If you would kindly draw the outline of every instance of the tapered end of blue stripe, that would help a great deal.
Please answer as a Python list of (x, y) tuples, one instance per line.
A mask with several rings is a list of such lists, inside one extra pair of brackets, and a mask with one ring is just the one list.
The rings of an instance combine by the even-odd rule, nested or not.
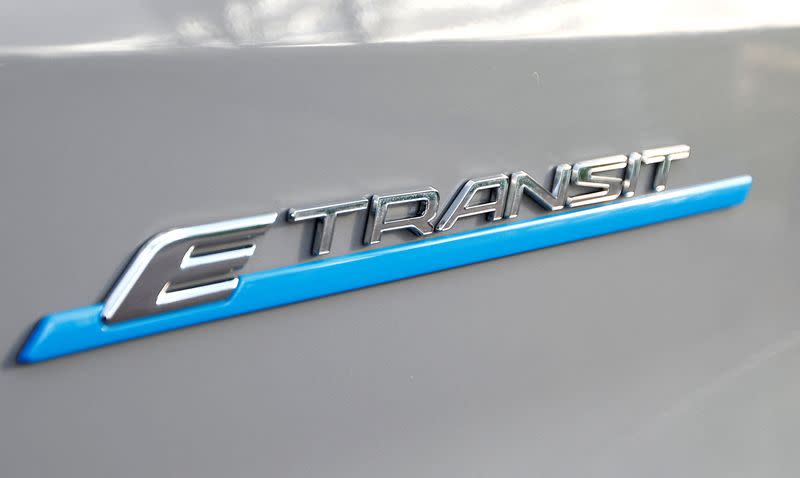
[(90, 306), (56, 313), (42, 318), (36, 325), (25, 343), (18, 353), (17, 362), (21, 364), (29, 364), (51, 359), (70, 353), (95, 348), (92, 344), (80, 339), (87, 336), (87, 331), (92, 330), (99, 331), (103, 326), (101, 314), (103, 305), (97, 304)]
[(48, 359), (45, 357), (41, 356), (40, 352), (44, 341), (46, 341), (47, 334), (43, 332), (43, 328), (46, 328), (45, 319), (41, 319), (36, 325), (23, 346), (17, 355), (17, 362), (20, 364), (27, 364), (34, 363)]

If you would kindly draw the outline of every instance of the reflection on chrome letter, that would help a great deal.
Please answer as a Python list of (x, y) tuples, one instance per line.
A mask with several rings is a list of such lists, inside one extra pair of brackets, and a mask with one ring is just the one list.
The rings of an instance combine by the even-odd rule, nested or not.
[(565, 204), (572, 166), (568, 164), (562, 164), (557, 167), (554, 173), (552, 185), (552, 192), (548, 191), (524, 171), (515, 172), (511, 176), (505, 218), (514, 218), (518, 216), (523, 192), (533, 199), (537, 204), (550, 211), (556, 211), (562, 209)]
[(368, 207), (368, 200), (363, 198), (358, 200), (317, 207), (301, 209), (290, 209), (287, 214), (289, 222), (298, 222), (312, 219), (316, 219), (316, 224), (312, 249), (312, 255), (316, 256), (329, 254), (332, 242), (335, 226), (335, 221), (338, 215), (364, 210)]
[(596, 173), (626, 169), (628, 158), (622, 154), (608, 157), (584, 161), (574, 164), (572, 172), (572, 183), (577, 186), (599, 189), (597, 191), (567, 198), (568, 207), (574, 207), (612, 201), (620, 196), (622, 189), (621, 185), (622, 179), (611, 176), (597, 176)]
[(642, 156), (644, 164), (659, 164), (654, 176), (653, 188), (657, 193), (666, 190), (666, 184), (672, 161), (689, 158), (690, 152), (690, 147), (686, 145), (678, 145), (674, 146), (647, 150), (642, 151)]
[[(503, 174), (468, 180), (463, 186), (439, 221), (436, 228), (437, 232), (444, 231), (451, 229), (459, 218), (477, 215), (486, 214), (488, 220), (495, 221), (502, 219), (505, 207), (509, 180), (507, 175)], [(473, 199), (478, 192), (488, 190), (491, 197), (485, 202), (477, 204), (471, 204)]]
[(264, 233), (267, 227), (275, 221), (276, 213), (262, 215), (170, 230), (155, 236), (142, 246), (106, 299), (102, 317), (108, 322), (118, 322), (212, 301), (227, 299), (238, 284), (238, 278), (234, 272), (241, 268), (253, 254), (256, 248), (253, 238)]
[[(438, 211), (439, 194), (436, 189), (430, 187), (422, 190), (390, 195), (373, 195), (365, 229), (364, 244), (369, 245), (379, 243), (383, 232), (403, 229), (407, 229), (419, 236), (431, 234), (434, 229), (432, 223)], [(388, 210), (392, 206), (417, 203), (417, 214), (410, 217), (388, 220)]]

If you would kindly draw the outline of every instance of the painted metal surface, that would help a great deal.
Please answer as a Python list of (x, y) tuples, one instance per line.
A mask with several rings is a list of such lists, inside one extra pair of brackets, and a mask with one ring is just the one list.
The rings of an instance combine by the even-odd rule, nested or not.
[[(225, 28), (225, 2), (2, 3), (0, 41), (0, 345), (6, 354), (0, 373), (0, 476), (798, 476), (800, 328), (797, 326), (800, 37), (791, 6), (746, 2), (738, 26), (714, 27), (731, 3), (690, 2), (701, 10), (683, 11), (684, 17), (649, 8), (649, 19), (670, 18), (684, 28), (652, 28), (653, 22), (626, 22), (630, 12), (576, 1), (576, 9), (553, 23), (566, 33), (546, 39), (539, 27), (523, 42), (449, 28), (498, 13), (443, 14), (446, 29), (464, 42), (397, 43), (354, 39), (353, 44), (326, 48), (253, 48), (276, 39), (279, 45), (320, 41), (280, 33), (285, 17), (259, 30), (276, 34), (262, 42), (232, 35), (225, 48), (212, 48), (190, 28), (183, 39), (178, 29), (185, 12)], [(302, 205), (297, 170), (320, 198), (344, 199), (429, 184), (446, 194), (459, 188), (451, 172), (463, 178), (521, 169), (545, 172), (552, 164), (686, 142), (692, 145), (693, 161), (671, 171), (670, 189), (750, 173), (756, 180), (744, 206), (288, 306), (25, 367), (15, 364), (32, 322), (49, 312), (98, 302), (142, 238), (174, 226)], [(310, 223), (270, 230), (271, 254), (252, 258), (243, 273), (285, 266), (304, 261), (312, 245)], [(362, 246), (349, 233), (335, 236), (329, 257), (336, 259)], [(592, 38), (573, 32), (599, 18), (615, 19)], [(337, 219), (337, 230), (362, 232), (365, 228), (352, 214)], [(537, 218), (536, 209), (521, 206), (519, 221)], [(128, 41), (150, 31), (156, 43)]]

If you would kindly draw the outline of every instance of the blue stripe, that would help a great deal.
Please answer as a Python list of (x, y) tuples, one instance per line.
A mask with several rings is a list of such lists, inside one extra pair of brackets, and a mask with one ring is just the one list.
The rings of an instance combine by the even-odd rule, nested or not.
[(31, 363), (185, 327), (315, 298), (547, 247), (733, 206), (742, 203), (748, 195), (752, 180), (750, 176), (742, 176), (698, 186), (674, 190), (589, 208), (548, 215), (544, 217), (337, 257), (240, 276), (240, 285), (228, 300), (211, 303), (112, 325), (105, 324), (101, 318), (102, 304), (52, 314), (41, 320), (18, 355), (18, 362)]

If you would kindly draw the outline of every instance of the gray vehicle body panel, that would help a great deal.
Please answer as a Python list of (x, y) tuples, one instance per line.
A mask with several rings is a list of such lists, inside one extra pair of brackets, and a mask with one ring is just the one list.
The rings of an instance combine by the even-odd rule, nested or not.
[[(800, 196), (792, 178), (800, 169), (800, 30), (769, 26), (759, 29), (693, 33), (655, 32), (628, 36), (541, 38), (344, 45), (312, 48), (214, 47), (165, 43), (142, 51), (49, 53), (13, 45), (0, 59), (0, 215), (3, 225), (0, 343), (6, 355), (0, 374), (0, 474), (11, 477), (170, 476), (794, 476), (798, 475), (800, 331), (796, 310)], [(556, 164), (680, 143), (692, 145), (692, 158), (673, 166), (671, 189), (749, 173), (755, 178), (750, 198), (738, 208), (556, 247), (172, 332), (30, 366), (17, 366), (14, 356), (39, 316), (100, 301), (139, 243), (167, 228), (431, 185), (448, 198), (466, 178), (524, 169), (542, 179)], [(308, 260), (312, 225), (286, 225), (283, 215), (262, 240), (245, 273)], [(332, 256), (362, 249), (363, 214), (340, 218)], [(419, 239), (391, 232), (379, 247)], [(459, 222), (451, 233), (487, 225), (475, 218)], [(519, 220), (541, 214), (527, 202)]]

